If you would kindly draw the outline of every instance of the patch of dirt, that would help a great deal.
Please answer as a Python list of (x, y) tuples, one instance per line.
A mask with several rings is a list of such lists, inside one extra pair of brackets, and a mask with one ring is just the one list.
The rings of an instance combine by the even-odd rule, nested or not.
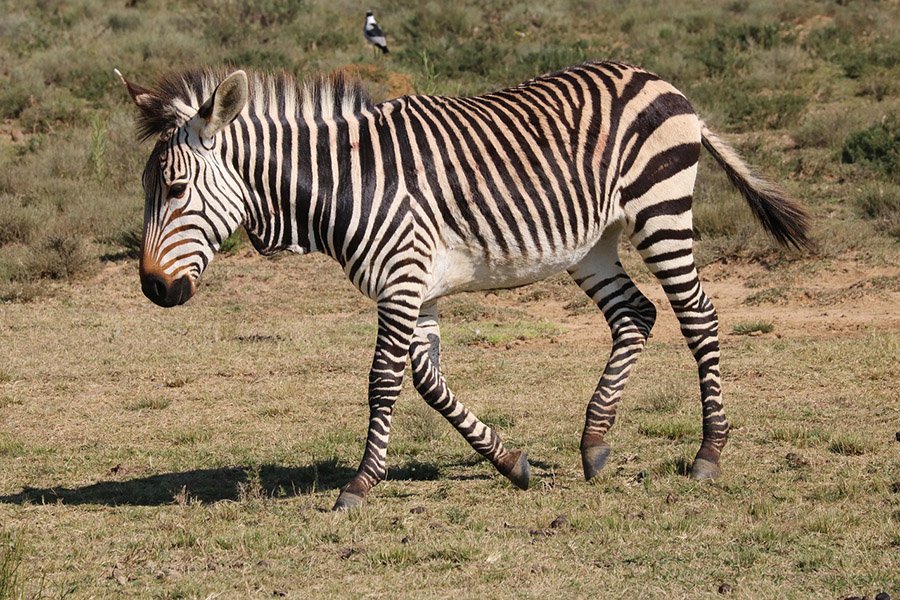
[[(770, 337), (818, 338), (839, 335), (863, 335), (877, 328), (899, 329), (900, 322), (900, 269), (893, 267), (875, 267), (848, 262), (821, 269), (810, 275), (796, 275), (789, 286), (774, 284), (770, 287), (760, 284), (774, 277), (761, 266), (750, 264), (710, 264), (700, 274), (704, 289), (715, 305), (719, 317), (721, 337), (733, 337), (732, 326), (747, 321), (764, 321), (775, 325), (772, 333), (762, 335)], [(511, 292), (486, 293), (480, 301), (497, 309), (514, 308), (538, 318), (560, 323), (566, 332), (560, 339), (610, 337), (600, 312), (589, 305), (581, 309), (577, 290), (572, 283), (572, 293), (535, 293), (548, 287), (546, 282)], [(657, 306), (658, 316), (652, 335), (654, 339), (672, 342), (682, 340), (679, 326), (660, 285), (653, 283), (637, 283), (641, 290)], [(769, 299), (764, 292), (772, 290)]]

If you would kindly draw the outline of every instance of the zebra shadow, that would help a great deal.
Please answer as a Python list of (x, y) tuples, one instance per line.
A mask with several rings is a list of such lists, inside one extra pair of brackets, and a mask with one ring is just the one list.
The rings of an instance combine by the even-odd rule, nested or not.
[[(323, 490), (335, 490), (349, 481), (356, 471), (331, 459), (297, 467), (274, 465), (226, 467), (167, 473), (116, 481), (103, 481), (79, 487), (24, 488), (21, 492), (0, 496), (0, 504), (51, 504), (62, 503), (67, 505), (156, 506), (174, 503), (178, 498), (210, 503), (226, 500), (237, 501), (249, 494), (271, 497), (293, 497)], [(433, 480), (440, 476), (439, 469), (431, 464), (411, 461), (390, 470), (389, 478), (395, 480)]]

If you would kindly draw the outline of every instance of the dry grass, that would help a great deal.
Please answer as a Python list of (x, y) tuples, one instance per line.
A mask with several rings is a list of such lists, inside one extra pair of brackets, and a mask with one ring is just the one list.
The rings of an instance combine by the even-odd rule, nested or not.
[[(700, 428), (695, 369), (670, 312), (665, 309), (628, 389), (610, 440), (615, 450), (606, 471), (591, 485), (581, 480), (577, 446), (584, 407), (602, 368), (609, 341), (599, 312), (570, 314), (563, 307), (578, 290), (560, 280), (498, 295), (471, 294), (447, 303), (443, 329), (466, 332), (484, 314), (483, 325), (524, 323), (530, 317), (555, 328), (554, 338), (527, 336), (510, 347), (447, 337), (443, 355), (444, 370), (460, 398), (532, 457), (533, 488), (522, 494), (473, 454), (456, 433), (405, 386), (392, 433), (389, 480), (378, 486), (366, 508), (345, 515), (328, 512), (339, 488), (353, 472), (363, 447), (366, 421), (365, 381), (374, 333), (373, 310), (332, 264), (317, 257), (274, 261), (241, 256), (217, 260), (197, 297), (183, 307), (162, 311), (141, 297), (133, 262), (109, 267), (65, 296), (5, 306), (0, 345), (15, 348), (0, 378), (0, 396), (17, 400), (0, 406), (0, 520), (9, 531), (28, 531), (19, 573), (26, 595), (42, 587), (50, 595), (179, 597), (236, 596), (335, 596), (353, 588), (390, 596), (509, 595), (716, 597), (723, 582), (739, 597), (836, 597), (897, 591), (900, 496), (895, 492), (900, 445), (894, 439), (898, 414), (891, 392), (900, 385), (895, 371), (884, 368), (900, 351), (900, 337), (877, 322), (854, 334), (823, 336), (783, 324), (781, 339), (722, 336), (727, 407), (734, 426), (720, 482), (697, 484), (683, 476), (697, 445)], [(762, 311), (727, 302), (718, 306), (727, 328), (734, 311)]]

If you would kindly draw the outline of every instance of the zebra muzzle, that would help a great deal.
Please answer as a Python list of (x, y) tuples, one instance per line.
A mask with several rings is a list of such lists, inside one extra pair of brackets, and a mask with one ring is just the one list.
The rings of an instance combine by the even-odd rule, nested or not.
[(164, 307), (171, 307), (185, 303), (191, 298), (195, 290), (192, 280), (187, 276), (183, 276), (175, 280), (156, 274), (142, 274), (141, 278), (142, 290), (145, 296), (157, 305)]

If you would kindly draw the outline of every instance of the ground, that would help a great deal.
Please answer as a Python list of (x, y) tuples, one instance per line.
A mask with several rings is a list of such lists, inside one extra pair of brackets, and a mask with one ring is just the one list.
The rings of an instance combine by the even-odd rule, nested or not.
[(215, 261), (196, 297), (180, 308), (160, 310), (140, 295), (135, 261), (108, 262), (92, 277), (26, 303), (3, 305), (0, 347), (13, 349), (0, 369), (0, 520), (20, 555), (19, 593), (79, 597), (309, 597), (357, 594), (369, 597), (473, 596), (762, 597), (834, 597), (900, 593), (900, 376), (900, 271), (892, 262), (790, 261), (773, 270), (741, 262), (712, 262), (700, 274), (720, 314), (726, 408), (734, 426), (721, 480), (696, 483), (683, 474), (699, 443), (700, 419), (695, 368), (658, 286), (628, 252), (624, 261), (660, 312), (658, 323), (625, 393), (617, 422), (609, 438), (615, 451), (603, 474), (590, 484), (582, 480), (578, 450), (584, 408), (604, 364), (610, 338), (601, 316), (563, 275), (517, 290), (456, 296), (442, 301), (445, 373), (461, 399), (501, 431), (508, 445), (530, 453), (533, 487), (521, 493), (474, 455), (457, 434), (415, 396), (408, 379), (398, 406), (389, 454), (390, 474), (360, 510), (338, 515), (328, 510), (362, 454), (366, 424), (365, 381), (375, 333), (374, 307), (345, 281), (337, 265), (319, 256), (266, 259), (243, 250)]

